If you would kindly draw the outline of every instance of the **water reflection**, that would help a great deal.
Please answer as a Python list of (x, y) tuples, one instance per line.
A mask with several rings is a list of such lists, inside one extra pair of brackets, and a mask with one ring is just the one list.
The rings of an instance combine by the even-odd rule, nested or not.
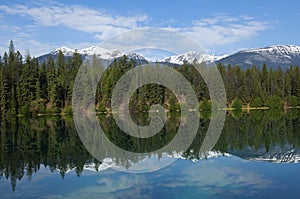
[[(299, 111), (293, 110), (286, 113), (276, 113), (268, 111), (259, 111), (236, 114), (228, 113), (222, 134), (213, 151), (199, 157), (199, 151), (207, 130), (210, 121), (209, 114), (204, 115), (199, 119), (200, 125), (196, 138), (187, 151), (175, 150), (157, 153), (153, 150), (170, 141), (174, 136), (181, 120), (176, 116), (170, 116), (165, 126), (158, 136), (151, 138), (147, 141), (133, 138), (120, 132), (111, 117), (103, 116), (99, 117), (99, 121), (108, 138), (117, 145), (126, 149), (144, 153), (131, 157), (125, 157), (119, 154), (106, 154), (106, 157), (99, 161), (90, 155), (83, 145), (77, 134), (73, 121), (71, 117), (54, 117), (48, 118), (40, 117), (36, 119), (18, 118), (13, 118), (1, 122), (0, 153), (0, 172), (1, 180), (7, 179), (11, 182), (11, 186), (14, 191), (17, 183), (25, 177), (30, 179), (34, 173), (39, 173), (42, 167), (47, 167), (52, 172), (59, 172), (62, 178), (71, 171), (80, 176), (84, 170), (102, 171), (113, 166), (120, 166), (124, 168), (132, 167), (137, 163), (149, 157), (162, 160), (169, 156), (195, 161), (213, 156), (222, 156), (228, 153), (246, 159), (257, 161), (286, 162), (297, 162), (300, 158), (300, 122)], [(205, 164), (199, 165), (192, 165), (192, 169), (179, 168), (184, 175), (178, 180), (164, 183), (162, 187), (182, 187), (189, 184), (208, 190), (215, 186), (226, 186), (233, 183), (230, 182), (238, 179), (239, 185), (244, 185), (252, 180), (251, 186), (255, 188), (272, 185), (258, 174), (250, 173), (239, 174), (244, 170), (233, 169), (229, 166), (219, 169), (210, 170), (211, 166), (205, 168)], [(103, 178), (97, 182), (108, 186), (112, 179)], [(147, 117), (139, 116), (138, 123), (147, 124)], [(205, 176), (212, 174), (217, 171), (219, 177), (211, 177), (209, 182)], [(140, 186), (140, 181), (130, 180), (125, 182), (137, 182)], [(125, 181), (121, 179), (113, 178), (121, 182)], [(227, 178), (226, 182), (221, 178)], [(203, 176), (203, 169), (206, 169)], [(166, 168), (165, 171), (171, 168)]]

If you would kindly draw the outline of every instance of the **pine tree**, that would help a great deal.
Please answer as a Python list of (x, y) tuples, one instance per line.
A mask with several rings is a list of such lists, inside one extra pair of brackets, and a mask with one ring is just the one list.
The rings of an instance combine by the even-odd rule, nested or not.
[(17, 107), (16, 98), (17, 96), (15, 90), (16, 92), (16, 84), (15, 77), (17, 65), (15, 57), (14, 46), (12, 41), (11, 39), (9, 50), (8, 62), (9, 74), (9, 81), (10, 95), (9, 100), (10, 98), (10, 114), (16, 114), (17, 112)]
[(284, 84), (285, 92), (285, 97), (288, 97), (292, 95), (292, 90), (291, 81), (292, 67), (291, 67), (287, 69), (285, 73), (285, 80)]
[(251, 94), (251, 98), (254, 99), (258, 97), (262, 99), (264, 98), (264, 94), (263, 90), (261, 86), (261, 81), (260, 72), (257, 67), (253, 66), (251, 70), (252, 87)]
[(300, 71), (299, 67), (294, 67), (296, 68), (293, 68), (291, 72), (292, 72), (291, 85), (291, 95), (296, 96), (299, 100), (300, 98)]
[(65, 103), (67, 96), (68, 89), (67, 74), (68, 76), (67, 72), (66, 63), (64, 55), (61, 50), (60, 50), (57, 56), (56, 65), (58, 72), (58, 84), (56, 87), (55, 95), (56, 95), (57, 100), (57, 104), (61, 110), (65, 105)]
[(57, 107), (56, 106), (58, 101), (57, 96), (57, 90), (59, 82), (58, 81), (57, 68), (56, 70), (54, 60), (50, 55), (47, 60), (46, 65), (47, 71), (46, 69), (47, 84), (47, 88), (48, 94), (47, 101), (49, 101), (49, 109), (48, 111), (52, 112), (56, 112)]
[(285, 96), (284, 84), (285, 82), (284, 72), (283, 72), (281, 67), (279, 67), (275, 73), (276, 80), (275, 78), (276, 84), (276, 95), (280, 97), (280, 98), (284, 98)]
[(233, 101), (236, 95), (235, 94), (234, 78), (232, 68), (230, 64), (229, 64), (227, 68), (227, 72), (225, 76), (225, 81), (224, 81), (226, 92), (227, 101), (229, 102)]
[(269, 77), (268, 70), (266, 64), (263, 64), (263, 68), (261, 72), (261, 86), (263, 91), (264, 97), (264, 98), (270, 94), (269, 91)]
[(1, 109), (2, 115), (5, 115), (8, 110), (9, 106), (9, 102), (8, 98), (10, 95), (9, 85), (8, 83), (9, 79), (8, 62), (8, 56), (6, 52), (5, 52), (3, 56), (2, 70), (2, 74), (1, 89), (2, 89), (0, 99), (1, 105)]
[(67, 96), (67, 100), (68, 104), (71, 104), (72, 95), (74, 83), (78, 70), (82, 64), (82, 62), (83, 62), (80, 54), (79, 54), (76, 49), (74, 53), (73, 54), (73, 58), (72, 56), (71, 62), (68, 68), (68, 73), (69, 75), (67, 76), (69, 84), (68, 87)]
[(46, 67), (46, 63), (44, 62), (42, 62), (39, 72), (38, 85), (40, 86), (36, 89), (39, 89), (39, 92), (37, 92), (37, 97), (38, 99), (42, 99), (46, 100), (48, 95), (48, 89), (47, 91), (48, 85), (48, 83), (46, 71), (47, 70)]
[(5, 114), (5, 102), (6, 104), (5, 100), (4, 89), (4, 84), (3, 71), (1, 57), (0, 60), (0, 113), (1, 119)]

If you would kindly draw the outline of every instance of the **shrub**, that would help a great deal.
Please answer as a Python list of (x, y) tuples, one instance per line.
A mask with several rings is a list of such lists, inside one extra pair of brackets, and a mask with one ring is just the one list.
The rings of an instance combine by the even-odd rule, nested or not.
[(205, 99), (200, 103), (199, 108), (204, 111), (211, 110), (211, 102), (209, 100)]
[(71, 105), (67, 105), (67, 107), (66, 105), (62, 111), (62, 115), (63, 114), (71, 115), (72, 113), (72, 106)]
[(169, 109), (171, 112), (174, 112), (178, 110), (180, 111), (180, 104), (176, 103), (174, 104), (170, 104)]
[(299, 99), (295, 96), (288, 96), (287, 98), (287, 102), (288, 106), (294, 107), (299, 105), (298, 100)]
[(232, 108), (236, 110), (241, 110), (243, 105), (242, 101), (239, 99), (237, 98), (233, 100), (231, 107)]
[(27, 103), (26, 105), (22, 106), (19, 111), (19, 113), (23, 115), (28, 116), (30, 115), (30, 107)]
[(106, 107), (104, 102), (99, 102), (98, 107), (98, 111), (103, 112), (107, 111), (106, 110)]
[(259, 97), (255, 97), (251, 103), (250, 101), (250, 107), (262, 107), (263, 106), (263, 102), (261, 98)]
[(267, 97), (265, 104), (267, 106), (271, 109), (283, 109), (284, 107), (284, 103), (280, 97), (276, 95), (272, 95), (272, 96)]

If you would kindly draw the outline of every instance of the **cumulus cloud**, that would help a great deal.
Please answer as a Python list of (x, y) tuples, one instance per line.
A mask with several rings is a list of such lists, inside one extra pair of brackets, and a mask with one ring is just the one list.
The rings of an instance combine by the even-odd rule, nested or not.
[[(95, 39), (100, 40), (104, 40), (114, 35), (124, 31), (136, 28), (141, 23), (147, 20), (147, 15), (128, 16), (124, 16), (105, 13), (104, 11), (96, 10), (84, 7), (84, 6), (56, 4), (48, 6), (40, 6), (32, 7), (20, 4), (12, 6), (0, 5), (0, 10), (4, 13), (12, 15), (19, 15), (19, 16), (33, 21), (32, 28), (27, 25), (7, 25), (2, 21), (0, 24), (1, 29), (6, 32), (0, 40), (0, 51), (2, 52), (7, 51), (7, 47), (10, 39), (13, 39), (17, 47), (23, 54), (28, 48), (32, 53), (34, 55), (38, 55), (49, 52), (49, 51), (59, 47), (57, 43), (46, 42), (35, 39), (35, 35), (39, 35), (39, 27), (43, 26), (46, 27), (60, 26), (86, 33), (96, 33)], [(75, 48), (86, 47), (89, 44), (85, 45), (76, 46), (76, 44), (69, 44)], [(32, 35), (27, 34), (28, 30)], [(9, 38), (6, 34), (10, 34)], [(66, 45), (65, 41), (63, 45)], [(94, 43), (90, 45), (96, 45)]]
[(71, 5), (52, 6), (30, 7), (23, 5), (18, 5), (12, 6), (2, 5), (0, 8), (3, 12), (14, 15), (18, 15), (34, 20), (38, 24), (44, 26), (59, 26), (61, 25), (73, 29), (84, 32), (93, 33), (100, 33), (100, 39), (104, 39), (106, 35), (107, 37), (125, 30), (132, 29), (137, 27), (139, 23), (146, 21), (148, 17), (146, 15), (128, 16), (115, 15), (109, 14), (99, 10), (90, 9), (82, 6)]
[(257, 36), (259, 32), (270, 28), (269, 23), (263, 21), (259, 21), (247, 16), (234, 17), (222, 14), (222, 15), (217, 16), (210, 18), (205, 18), (198, 20), (194, 20), (191, 27), (182, 28), (181, 31), (182, 32), (196, 40), (206, 47), (212, 47), (229, 44), (233, 43), (252, 38), (252, 37)]
[(266, 189), (273, 187), (279, 186), (279, 184), (265, 177), (262, 172), (259, 172), (254, 169), (248, 170), (242, 167), (234, 166), (236, 162), (232, 157), (231, 159), (231, 167), (227, 166), (221, 162), (225, 160), (209, 160), (201, 161), (201, 164), (194, 164), (182, 169), (180, 175), (179, 179), (176, 181), (172, 180), (173, 177), (171, 177), (164, 182), (161, 186), (172, 189), (173, 188), (194, 187), (198, 188), (199, 192), (203, 193), (204, 192), (208, 194), (217, 198), (235, 198), (252, 197)]

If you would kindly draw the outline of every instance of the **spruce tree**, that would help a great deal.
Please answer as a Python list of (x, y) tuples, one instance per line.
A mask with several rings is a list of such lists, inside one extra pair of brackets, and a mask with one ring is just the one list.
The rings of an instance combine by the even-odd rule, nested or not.
[(268, 70), (266, 64), (263, 64), (263, 68), (261, 72), (261, 86), (263, 91), (264, 97), (264, 98), (269, 95), (269, 77)]
[(56, 85), (55, 95), (56, 95), (57, 104), (61, 110), (65, 105), (65, 103), (67, 96), (68, 85), (67, 78), (66, 78), (68, 74), (67, 73), (66, 62), (65, 57), (61, 50), (58, 53), (56, 62), (56, 66), (58, 71), (58, 85)]

